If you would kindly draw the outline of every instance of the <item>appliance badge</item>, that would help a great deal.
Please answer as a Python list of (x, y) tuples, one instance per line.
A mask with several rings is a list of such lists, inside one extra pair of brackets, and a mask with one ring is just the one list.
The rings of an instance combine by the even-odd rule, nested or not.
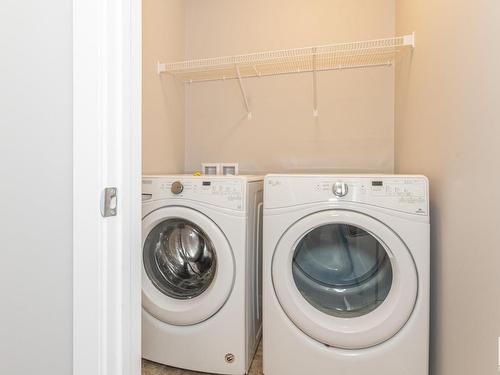
[(275, 187), (281, 185), (281, 181), (277, 180), (269, 180), (268, 183), (271, 187)]

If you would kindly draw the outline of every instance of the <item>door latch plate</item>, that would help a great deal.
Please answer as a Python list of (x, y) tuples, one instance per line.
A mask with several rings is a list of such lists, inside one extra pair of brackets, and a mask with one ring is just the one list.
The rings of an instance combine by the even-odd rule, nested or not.
[(103, 190), (101, 198), (101, 216), (105, 217), (117, 216), (117, 187), (108, 187)]

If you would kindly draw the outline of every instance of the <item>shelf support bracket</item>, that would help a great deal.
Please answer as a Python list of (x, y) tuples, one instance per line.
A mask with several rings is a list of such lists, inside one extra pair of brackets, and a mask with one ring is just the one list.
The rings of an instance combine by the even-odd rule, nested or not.
[(160, 75), (165, 72), (166, 72), (166, 64), (164, 63), (159, 62), (161, 61), (157, 61), (157, 74)]
[(246, 92), (244, 88), (240, 70), (238, 65), (235, 66), (235, 67), (238, 79), (238, 81), (241, 93), (243, 98), (247, 113), (247, 118), (250, 119), (252, 118), (252, 113), (251, 113), (247, 97)]
[(318, 104), (317, 80), (317, 59), (316, 48), (314, 48), (313, 51), (313, 117), (319, 117)]
[(415, 30), (412, 34), (406, 35), (403, 38), (403, 44), (406, 46), (411, 46), (413, 50), (415, 47)]

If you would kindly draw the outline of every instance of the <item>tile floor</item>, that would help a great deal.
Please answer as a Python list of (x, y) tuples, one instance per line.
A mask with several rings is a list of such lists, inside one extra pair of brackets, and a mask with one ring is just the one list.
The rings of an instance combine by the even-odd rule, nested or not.
[[(142, 375), (205, 375), (209, 374), (179, 369), (161, 365), (156, 363), (144, 360), (142, 362)], [(263, 375), (262, 368), (262, 341), (256, 353), (249, 372), (248, 375)]]

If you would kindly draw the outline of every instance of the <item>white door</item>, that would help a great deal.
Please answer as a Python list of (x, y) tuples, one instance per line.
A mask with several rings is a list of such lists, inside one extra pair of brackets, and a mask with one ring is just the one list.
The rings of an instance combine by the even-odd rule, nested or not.
[(404, 326), (413, 311), (418, 291), (417, 273), (413, 259), (408, 249), (399, 237), (388, 227), (372, 217), (356, 212), (340, 210), (328, 210), (304, 217), (289, 228), (277, 245), (272, 261), (272, 276), (276, 294), (285, 312), (294, 324), (306, 334), (325, 345), (347, 349), (367, 348), (381, 343), (391, 338)]
[(175, 325), (190, 325), (199, 323), (216, 314), (229, 297), (234, 283), (235, 267), (232, 249), (223, 233), (217, 225), (205, 215), (193, 209), (180, 206), (169, 206), (154, 211), (143, 219), (142, 274), (142, 304), (146, 311), (163, 322)]
[[(73, 0), (73, 93), (74, 175), (73, 314), (73, 375), (139, 375), (141, 371), (141, 289), (139, 248), (141, 237), (141, 56), (141, 0)], [(116, 216), (103, 217), (99, 208), (103, 190), (108, 187), (117, 187)]]

